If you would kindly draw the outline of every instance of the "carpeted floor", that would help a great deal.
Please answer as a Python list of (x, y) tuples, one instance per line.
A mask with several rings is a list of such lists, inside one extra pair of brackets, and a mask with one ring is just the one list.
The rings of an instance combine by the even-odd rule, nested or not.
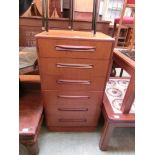
[[(100, 138), (101, 130), (103, 124), (102, 119), (99, 124), (99, 126), (95, 132), (48, 132), (46, 128), (45, 123), (42, 126), (42, 127), (39, 138), (39, 145), (40, 151), (39, 155), (134, 155), (135, 143), (134, 138), (135, 140), (135, 132), (134, 128), (116, 128), (114, 131), (112, 136), (110, 140), (110, 146), (108, 151), (101, 151), (99, 148), (99, 142)], [(20, 144), (20, 148), (19, 149), (20, 155), (28, 155), (28, 153), (26, 149), (23, 145)]]

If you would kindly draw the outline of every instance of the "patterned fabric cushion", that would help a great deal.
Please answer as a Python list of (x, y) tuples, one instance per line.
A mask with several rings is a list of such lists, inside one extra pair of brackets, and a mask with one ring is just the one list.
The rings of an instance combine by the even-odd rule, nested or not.
[[(126, 78), (127, 79), (115, 78), (110, 78), (108, 82), (107, 81), (106, 89), (105, 91), (108, 98), (109, 102), (110, 103), (112, 108), (115, 114), (116, 113), (122, 113), (120, 109), (123, 101), (124, 95), (125, 97), (126, 90), (127, 90), (130, 79)], [(130, 113), (135, 113), (135, 105), (133, 102), (131, 109), (130, 108)]]
[(135, 4), (135, 0), (127, 0), (127, 4)]
[(20, 47), (19, 56), (19, 67), (20, 69), (34, 65), (35, 61), (37, 60), (37, 56), (36, 49), (35, 47)]
[[(123, 17), (123, 19), (122, 23), (125, 24), (133, 24), (134, 22), (134, 18), (132, 17)], [(119, 23), (120, 19), (121, 18), (115, 18), (114, 22), (117, 24)]]

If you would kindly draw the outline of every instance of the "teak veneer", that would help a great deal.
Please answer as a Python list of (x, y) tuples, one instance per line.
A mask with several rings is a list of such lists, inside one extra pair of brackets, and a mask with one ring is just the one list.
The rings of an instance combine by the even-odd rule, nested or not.
[[(109, 141), (113, 131), (115, 127), (135, 127), (135, 113), (134, 109), (132, 112), (132, 105), (134, 108), (135, 90), (135, 62), (120, 52), (116, 50), (114, 50), (113, 58), (115, 66), (122, 68), (131, 76), (125, 79), (124, 77), (115, 77), (108, 79), (111, 80), (116, 80), (122, 81), (122, 83), (127, 79), (129, 79), (129, 83), (127, 87), (127, 88), (124, 89), (125, 93), (123, 98), (121, 98), (121, 103), (117, 105), (119, 105), (119, 112), (115, 112), (111, 106), (112, 104), (110, 100), (105, 93), (103, 100), (103, 106), (102, 110), (105, 121), (102, 131), (99, 146), (101, 150), (107, 150), (109, 146)], [(120, 88), (116, 87), (115, 86), (115, 91), (116, 89), (118, 90)], [(117, 101), (119, 98), (118, 96)]]
[(102, 101), (103, 93), (108, 75), (109, 75), (110, 67), (112, 60), (112, 53), (113, 49), (114, 39), (109, 36), (99, 32), (97, 32), (95, 36), (90, 32), (86, 32), (67, 30), (50, 30), (47, 32), (43, 32), (36, 35), (37, 46), (37, 50), (39, 66), (41, 81), (42, 92), (44, 100), (44, 104), (46, 123), (47, 126), (50, 131), (94, 131), (97, 125), (101, 110), (101, 105)]

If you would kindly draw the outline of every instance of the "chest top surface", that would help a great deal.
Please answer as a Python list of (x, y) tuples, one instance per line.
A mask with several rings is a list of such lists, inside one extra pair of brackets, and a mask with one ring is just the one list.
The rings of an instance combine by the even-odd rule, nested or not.
[(45, 31), (40, 33), (36, 35), (36, 38), (62, 38), (66, 39), (64, 38), (73, 39), (78, 39), (89, 40), (87, 39), (92, 40), (99, 40), (114, 41), (114, 38), (111, 37), (103, 33), (99, 32), (97, 32), (95, 36), (94, 36), (92, 32), (81, 31), (65, 30), (50, 30), (47, 32)]

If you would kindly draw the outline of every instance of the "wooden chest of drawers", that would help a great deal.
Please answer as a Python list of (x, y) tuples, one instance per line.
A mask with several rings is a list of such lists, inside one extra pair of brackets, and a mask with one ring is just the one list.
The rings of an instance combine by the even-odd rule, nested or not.
[(91, 131), (95, 130), (97, 125), (100, 114), (103, 95), (104, 90), (107, 78), (109, 74), (111, 63), (114, 39), (102, 33), (96, 33), (96, 37), (90, 32), (73, 31), (55, 30), (51, 30), (48, 32), (43, 32), (37, 35), (36, 34), (38, 60), (41, 79), (42, 92), (44, 100), (44, 106), (46, 122), (48, 129), (52, 131)]

